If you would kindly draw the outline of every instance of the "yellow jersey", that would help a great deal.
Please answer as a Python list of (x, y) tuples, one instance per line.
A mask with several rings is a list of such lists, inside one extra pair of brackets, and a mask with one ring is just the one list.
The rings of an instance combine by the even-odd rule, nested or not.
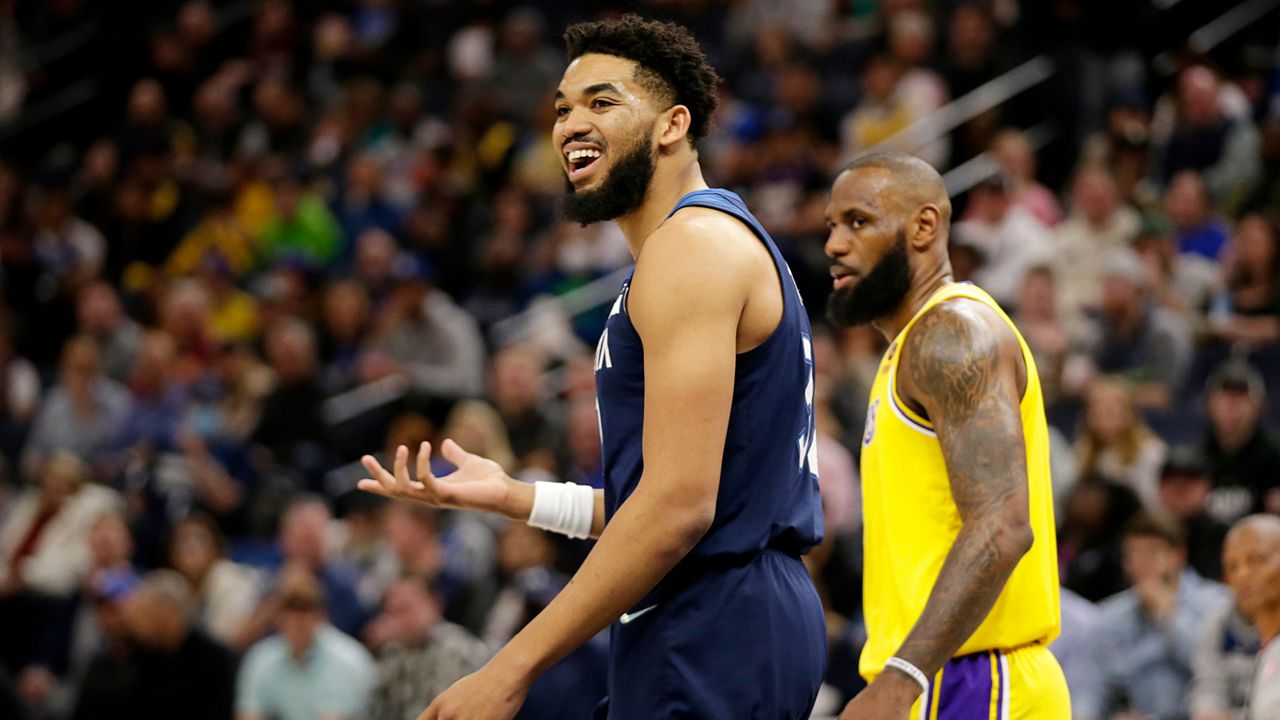
[(861, 455), (862, 494), (864, 522), (864, 609), (868, 638), (860, 658), (860, 673), (869, 680), (882, 671), (885, 661), (897, 651), (921, 614), (962, 523), (951, 492), (941, 447), (930, 422), (909, 408), (898, 395), (895, 381), (899, 352), (916, 321), (940, 302), (962, 297), (989, 306), (1015, 330), (1027, 369), (1026, 388), (1020, 404), (1029, 488), (1030, 522), (1035, 542), (1016, 567), (987, 617), (957, 652), (956, 656), (991, 650), (1009, 650), (1030, 644), (1048, 644), (1060, 631), (1057, 557), (1049, 457), (1049, 439), (1040, 384), (1029, 347), (1008, 317), (985, 291), (970, 283), (953, 283), (938, 290), (895, 338), (884, 354), (870, 395)]

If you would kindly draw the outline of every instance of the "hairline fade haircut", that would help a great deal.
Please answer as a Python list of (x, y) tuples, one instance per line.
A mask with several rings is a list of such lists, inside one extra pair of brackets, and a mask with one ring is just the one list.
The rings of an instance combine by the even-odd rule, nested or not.
[(668, 107), (679, 104), (689, 108), (691, 119), (688, 136), (691, 145), (708, 134), (711, 127), (711, 119), (718, 104), (718, 87), (720, 79), (696, 39), (687, 28), (674, 23), (651, 20), (629, 13), (618, 18), (580, 23), (570, 26), (564, 35), (569, 62), (587, 54), (605, 54), (632, 61), (638, 64), (633, 79), (661, 104)]

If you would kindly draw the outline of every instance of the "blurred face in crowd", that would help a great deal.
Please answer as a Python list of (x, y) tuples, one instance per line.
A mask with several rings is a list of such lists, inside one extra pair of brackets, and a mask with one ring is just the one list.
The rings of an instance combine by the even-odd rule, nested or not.
[(187, 631), (187, 621), (182, 611), (171, 602), (155, 592), (139, 588), (123, 599), (121, 606), (122, 619), (132, 638), (145, 647), (157, 650), (174, 650), (185, 638)]
[(358, 341), (368, 318), (369, 308), (369, 300), (361, 285), (354, 282), (338, 282), (331, 286), (326, 293), (324, 305), (325, 309), (324, 317), (326, 327), (331, 338), (341, 343), (354, 343)]
[(399, 639), (409, 641), (419, 641), (425, 640), (440, 619), (440, 608), (425, 584), (419, 580), (407, 579), (398, 581), (388, 588), (384, 597), (382, 614), (386, 617), (390, 618), (399, 631)]
[(394, 263), (398, 250), (395, 240), (385, 232), (379, 229), (370, 229), (361, 233), (357, 240), (355, 256), (355, 268), (357, 277), (368, 287), (380, 287), (388, 281), (392, 273)]
[(499, 353), (494, 359), (491, 368), (491, 389), (495, 403), (500, 411), (506, 414), (521, 413), (536, 407), (543, 397), (544, 387), (541, 369), (535, 357), (514, 347)]
[(874, 102), (883, 103), (888, 102), (895, 92), (900, 74), (900, 68), (894, 60), (885, 56), (876, 56), (869, 61), (863, 73), (863, 90), (865, 98)]
[(94, 283), (81, 291), (77, 304), (77, 321), (80, 332), (93, 335), (109, 333), (117, 327), (123, 316), (122, 308), (114, 290), (107, 283)]
[(1090, 387), (1086, 402), (1086, 421), (1088, 434), (1098, 442), (1108, 444), (1116, 441), (1127, 431), (1135, 419), (1131, 394), (1127, 387), (1119, 383), (1104, 381), (1097, 381)]
[(282, 553), (287, 560), (298, 561), (307, 567), (318, 568), (324, 564), (326, 541), (326, 529), (331, 516), (327, 508), (318, 503), (308, 502), (292, 506), (287, 510), (281, 522), (280, 543)]
[(1229, 386), (1214, 389), (1208, 394), (1207, 403), (1208, 415), (1216, 437), (1223, 448), (1231, 451), (1241, 448), (1253, 435), (1262, 410), (1262, 399), (1250, 394), (1246, 388)]
[(1112, 272), (1103, 277), (1099, 307), (1104, 317), (1113, 321), (1130, 317), (1141, 308), (1141, 304), (1144, 298), (1144, 293), (1138, 282), (1133, 278), (1123, 273), (1117, 272)]
[(170, 556), (171, 566), (194, 584), (202, 581), (219, 557), (217, 540), (212, 531), (199, 521), (187, 520), (177, 525), (174, 530)]
[(1192, 127), (1207, 127), (1217, 121), (1220, 115), (1219, 83), (1213, 72), (1202, 66), (1191, 66), (1184, 71), (1178, 80), (1177, 95), (1179, 111), (1183, 120)]
[(511, 577), (519, 572), (530, 568), (550, 566), (555, 559), (555, 549), (545, 532), (521, 522), (510, 522), (503, 526), (499, 537), (498, 556), (499, 569), (505, 577)]
[(975, 4), (964, 4), (957, 7), (952, 14), (950, 34), (948, 34), (950, 54), (962, 67), (976, 67), (986, 61), (994, 41), (994, 29), (991, 22), (983, 11)]
[(132, 556), (134, 547), (131, 532), (120, 515), (113, 513), (105, 513), (92, 524), (88, 540), (92, 565), (99, 568), (119, 567), (127, 564)]
[(277, 591), (280, 597), (280, 609), (276, 620), (279, 633), (286, 643), (294, 657), (301, 658), (309, 650), (319, 629), (327, 620), (323, 592), (311, 571), (299, 565), (290, 564), (281, 570)]
[(217, 21), (212, 7), (207, 0), (190, 0), (183, 4), (177, 16), (176, 21), (177, 28), (184, 42), (190, 45), (202, 45), (208, 42), (217, 32)]
[(166, 101), (163, 89), (158, 81), (149, 78), (138, 81), (132, 88), (128, 103), (128, 116), (130, 124), (138, 126), (157, 126), (166, 118), (167, 111)]
[(577, 401), (571, 406), (567, 430), (569, 446), (575, 465), (582, 470), (593, 470), (599, 465), (601, 454), (601, 442), (599, 430), (599, 419), (595, 403), (585, 398)]
[(1064, 527), (1072, 527), (1091, 535), (1099, 533), (1105, 529), (1110, 511), (1110, 500), (1105, 486), (1097, 482), (1082, 482), (1076, 484), (1069, 493), (1064, 504)]
[(1021, 181), (1029, 182), (1034, 180), (1036, 168), (1034, 149), (1024, 133), (1010, 130), (1001, 132), (992, 143), (992, 150), (1000, 167), (1004, 172)]
[(1193, 171), (1184, 171), (1174, 176), (1166, 192), (1164, 201), (1166, 213), (1174, 226), (1178, 228), (1197, 228), (1206, 221), (1209, 210), (1207, 192), (1202, 179)]
[(667, 109), (658, 105), (658, 100), (636, 80), (638, 65), (633, 61), (609, 55), (589, 53), (575, 59), (565, 71), (555, 98), (556, 117), (552, 139), (566, 174), (566, 194), (563, 208), (567, 219), (584, 225), (616, 218), (635, 210), (643, 202), (655, 170), (658, 152), (655, 134), (659, 113)]
[(1185, 551), (1171, 544), (1164, 538), (1143, 534), (1130, 534), (1125, 536), (1122, 542), (1123, 564), (1126, 576), (1132, 584), (1138, 584), (1150, 579), (1158, 578), (1167, 583), (1173, 583), (1185, 567)]
[(1236, 525), (1227, 536), (1223, 551), (1224, 582), (1231, 588), (1242, 612), (1253, 621), (1263, 614), (1274, 616), (1280, 609), (1280, 518), (1273, 516), (1249, 516)]
[(198, 91), (194, 101), (195, 117), (201, 125), (211, 128), (222, 129), (229, 127), (234, 122), (236, 114), (236, 98), (233, 88), (220, 79), (216, 78), (205, 82)]
[(313, 375), (316, 365), (316, 353), (314, 341), (308, 328), (300, 323), (287, 321), (272, 330), (269, 336), (266, 349), (269, 362), (281, 382), (286, 386), (298, 384), (307, 380)]
[(1275, 237), (1271, 226), (1261, 215), (1251, 214), (1241, 219), (1237, 227), (1234, 239), (1235, 261), (1238, 267), (1247, 268), (1254, 273), (1268, 274), (1275, 262), (1276, 250)]
[(61, 364), (61, 381), (71, 395), (81, 399), (87, 399), (98, 376), (99, 370), (99, 357), (97, 347), (91, 339), (83, 336), (70, 339), (64, 348)]
[(933, 34), (932, 20), (924, 13), (914, 10), (905, 10), (894, 15), (890, 23), (890, 51), (895, 58), (904, 64), (915, 66), (924, 64), (932, 54)]
[(862, 324), (888, 315), (902, 303), (910, 286), (910, 279), (903, 208), (893, 199), (889, 170), (871, 167), (844, 171), (836, 178), (826, 212), (829, 230), (825, 251), (832, 262), (833, 290), (828, 302), (828, 317), (837, 324), (846, 326)]
[(1044, 269), (1033, 269), (1024, 278), (1017, 306), (1021, 315), (1030, 318), (1050, 319), (1056, 316), (1055, 303), (1055, 285), (1052, 273)]
[(1212, 480), (1207, 474), (1191, 471), (1177, 470), (1163, 473), (1158, 486), (1158, 497), (1166, 509), (1176, 517), (1183, 520), (1194, 518), (1205, 510), (1207, 499), (1212, 488)]
[(165, 391), (173, 372), (176, 356), (176, 348), (172, 338), (168, 334), (161, 332), (152, 332), (147, 334), (141, 345), (132, 376), (131, 386), (135, 393), (142, 394)]
[(438, 540), (435, 526), (428, 513), (415, 508), (411, 508), (394, 502), (386, 508), (383, 523), (384, 533), (388, 544), (398, 557), (403, 558), (411, 557), (436, 544)]
[(354, 193), (366, 197), (375, 197), (380, 194), (382, 187), (382, 169), (377, 160), (372, 155), (362, 154), (353, 159), (347, 167), (347, 179), (349, 190)]
[(1118, 206), (1118, 191), (1113, 180), (1107, 172), (1099, 168), (1091, 168), (1080, 171), (1073, 183), (1071, 196), (1073, 205), (1090, 225), (1097, 227), (1104, 226), (1111, 218)]
[(73, 215), (73, 209), (70, 197), (63, 189), (49, 189), (38, 193), (39, 200), (35, 209), (35, 216), (38, 223), (44, 227), (56, 230), (61, 228)]

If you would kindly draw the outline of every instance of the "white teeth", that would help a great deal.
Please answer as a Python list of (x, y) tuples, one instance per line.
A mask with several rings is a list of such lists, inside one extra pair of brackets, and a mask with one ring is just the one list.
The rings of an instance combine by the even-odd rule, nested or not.
[(567, 159), (572, 162), (584, 158), (596, 158), (601, 156), (600, 151), (588, 149), (580, 149), (571, 151), (566, 154)]

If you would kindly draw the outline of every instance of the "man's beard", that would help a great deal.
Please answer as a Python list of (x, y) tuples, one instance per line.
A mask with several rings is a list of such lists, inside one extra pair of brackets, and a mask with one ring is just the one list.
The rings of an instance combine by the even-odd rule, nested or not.
[(646, 133), (633, 146), (614, 159), (613, 166), (597, 188), (577, 192), (566, 176), (566, 192), (562, 205), (564, 216), (569, 220), (585, 226), (592, 223), (614, 219), (635, 210), (644, 200), (655, 171), (655, 165), (652, 141)]
[(896, 241), (872, 270), (850, 288), (835, 288), (829, 297), (827, 305), (827, 317), (835, 325), (848, 327), (864, 324), (889, 315), (902, 303), (910, 287), (910, 274), (904, 230), (899, 230)]

